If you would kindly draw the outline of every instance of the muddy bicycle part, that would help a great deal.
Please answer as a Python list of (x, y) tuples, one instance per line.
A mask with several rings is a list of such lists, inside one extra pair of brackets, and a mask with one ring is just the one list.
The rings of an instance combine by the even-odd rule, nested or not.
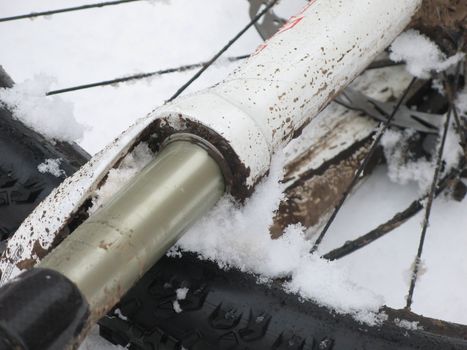
[[(70, 331), (76, 338), (88, 324), (95, 322), (106, 313), (141, 276), (172, 246), (187, 227), (214, 205), (224, 192), (225, 188), (224, 176), (218, 164), (213, 155), (217, 151), (205, 142), (196, 137), (190, 140), (176, 140), (168, 143), (152, 162), (127, 186), (117, 193), (109, 203), (99, 210), (81, 225), (55, 249), (35, 268), (20, 276), (1, 290), (0, 303), (9, 310), (18, 310), (2, 316), (1, 330), (11, 344), (25, 344), (18, 349), (60, 349), (70, 344)], [(61, 328), (58, 333), (49, 332), (47, 337), (37, 331), (42, 327), (30, 327), (27, 318), (41, 324), (54, 316), (54, 309)], [(52, 286), (56, 290), (65, 289), (66, 293), (52, 293), (45, 301), (42, 292), (31, 297), (29, 290), (50, 290)], [(70, 327), (64, 327), (64, 319), (60, 315), (67, 309), (63, 305), (63, 298), (67, 299), (69, 305), (80, 305), (76, 308), (69, 307), (68, 312)], [(74, 312), (75, 317), (69, 317)]]
[[(301, 129), (330, 101), (337, 92), (362, 71), (378, 52), (384, 48), (405, 26), (420, 2), (416, 0), (399, 0), (390, 3), (382, 0), (373, 0), (358, 6), (351, 6), (327, 0), (309, 3), (296, 20), (273, 37), (266, 45), (262, 45), (248, 61), (221, 83), (197, 94), (178, 99), (158, 109), (132, 126), (115, 143), (126, 141), (118, 159), (116, 155), (104, 159), (109, 163), (99, 163), (107, 152), (116, 151), (111, 147), (107, 148), (63, 184), (41, 204), (41, 209), (36, 209), (10, 240), (0, 262), (2, 271), (11, 268), (8, 279), (16, 275), (26, 266), (16, 263), (38, 249), (34, 243), (41, 239), (54, 237), (63, 226), (77, 213), (98, 180), (106, 177), (102, 172), (108, 171), (137, 140), (142, 141), (142, 135), (154, 136), (158, 145), (163, 144), (168, 136), (184, 131), (196, 134), (212, 144), (220, 151), (234, 174), (231, 193), (235, 196), (246, 198), (254, 189), (255, 184), (263, 177), (269, 168), (271, 155), (286, 142), (300, 134)], [(90, 321), (94, 321), (116, 302), (128, 287), (125, 283), (130, 281), (130, 277), (116, 274), (123, 281), (98, 281), (110, 287), (108, 295), (105, 291), (92, 291), (94, 278), (87, 279), (74, 265), (69, 271), (69, 279), (83, 286), (83, 299), (92, 304)], [(128, 234), (135, 228), (118, 226), (118, 219), (107, 223), (105, 207), (89, 219), (90, 226), (101, 227), (119, 237), (115, 231), (122, 231)], [(91, 240), (89, 250), (108, 250), (115, 245), (103, 240), (97, 242), (94, 236), (86, 232), (87, 220), (62, 244), (73, 248), (71, 237), (81, 237)], [(320, 20), (328, 22), (335, 19), (336, 13), (343, 18), (350, 31), (337, 30), (330, 32), (324, 29), (316, 32), (310, 29), (317, 28)], [(46, 259), (43, 266), (58, 268), (53, 261), (62, 262), (59, 245)], [(35, 224), (41, 228), (38, 233), (27, 231), (27, 242), (22, 242), (26, 229)], [(47, 226), (43, 227), (43, 208), (49, 208), (56, 216), (48, 214)], [(12, 257), (12, 247), (24, 244), (23, 252)], [(137, 278), (135, 264), (129, 264), (134, 282)], [(107, 205), (115, 205), (120, 214), (125, 214), (114, 199)], [(106, 225), (92, 219), (101, 214)], [(142, 260), (142, 269), (137, 271), (142, 275), (148, 261)], [(20, 277), (6, 288), (22, 283)], [(140, 184), (144, 170), (133, 183)], [(112, 263), (103, 261), (103, 270)], [(57, 205), (57, 198), (64, 201), (63, 206)], [(144, 220), (137, 220), (145, 230)], [(255, 94), (243, 93), (250, 88)], [(190, 200), (180, 203), (182, 209)], [(34, 255), (32, 262), (42, 259)], [(141, 195), (150, 196), (147, 191), (142, 191)], [(364, 57), (358, 55), (358, 51), (365, 52)], [(276, 82), (276, 88), (271, 86), (271, 80)], [(92, 246), (98, 243), (104, 243), (101, 247)], [(146, 246), (141, 243), (142, 255)], [(162, 154), (173, 146), (169, 144)], [(203, 180), (208, 181), (209, 177), (204, 175)], [(169, 236), (175, 238), (180, 232)]]

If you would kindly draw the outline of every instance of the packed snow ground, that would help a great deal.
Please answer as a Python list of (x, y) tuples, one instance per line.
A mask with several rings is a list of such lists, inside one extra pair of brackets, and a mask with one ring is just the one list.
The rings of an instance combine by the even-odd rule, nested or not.
[[(172, 0), (135, 3), (23, 21), (0, 23), (0, 37), (2, 44), (0, 63), (16, 82), (26, 84), (40, 74), (50, 76), (48, 90), (118, 77), (137, 72), (150, 71), (207, 60), (248, 21), (247, 0), (203, 0), (203, 4), (189, 0)], [(354, 312), (359, 309), (374, 310), (383, 303), (398, 308), (405, 305), (409, 274), (418, 243), (422, 212), (401, 227), (362, 250), (333, 263), (327, 263), (307, 254), (310, 244), (304, 237), (300, 227), (290, 227), (283, 238), (275, 243), (267, 235), (267, 227), (281, 194), (277, 180), (280, 176), (281, 159), (278, 155), (275, 169), (243, 209), (225, 199), (178, 243), (182, 249), (196, 249), (206, 257), (269, 277), (277, 277), (293, 270), (293, 278), (289, 285), (290, 290), (319, 301), (341, 312)], [(464, 296), (467, 285), (467, 270), (464, 251), (458, 247), (466, 247), (467, 202), (455, 202), (442, 196), (435, 201), (423, 256), (426, 271), (417, 282), (413, 310), (428, 316), (467, 324), (467, 302)], [(98, 151), (135, 120), (144, 115), (173, 94), (194, 72), (185, 72), (157, 78), (63, 94), (59, 96), (59, 102), (67, 112), (59, 122), (65, 122), (73, 109), (77, 121), (85, 127), (69, 123), (68, 133), (58, 135), (80, 140), (80, 144), (91, 153)], [(416, 170), (423, 175), (401, 179), (382, 166), (359, 186), (344, 206), (322, 244), (318, 253), (324, 253), (372, 229), (404, 208), (420, 195), (420, 182), (424, 187), (431, 176), (428, 164)], [(3, 0), (0, 4), (1, 15), (5, 16), (65, 6), (63, 1)], [(122, 181), (147, 161), (143, 148), (112, 174), (116, 182)], [(236, 65), (222, 63), (210, 69), (189, 91), (215, 83)], [(409, 67), (414, 74), (421, 75), (446, 63), (446, 58), (436, 53), (423, 41), (428, 60), (423, 67), (413, 65)], [(251, 29), (225, 56), (233, 56), (251, 52), (260, 42), (260, 37)], [(83, 349), (113, 348), (95, 334), (83, 345)], [(407, 38), (403, 37), (392, 52), (402, 59), (413, 59), (406, 56)], [(226, 229), (219, 233), (212, 227), (225, 227), (226, 219), (236, 234), (234, 242)], [(112, 192), (112, 188), (103, 188), (95, 204)], [(68, 0), (67, 6), (95, 2), (91, 0)], [(227, 255), (213, 248), (222, 246), (236, 249)], [(196, 237), (201, 231), (206, 238), (204, 248)], [(467, 111), (467, 97), (459, 101)], [(42, 115), (43, 123), (50, 121), (48, 115)], [(12, 94), (11, 103), (15, 105), (18, 98)], [(321, 294), (306, 294), (317, 289)], [(231, 246), (220, 239), (230, 240)], [(336, 280), (343, 289), (336, 288)], [(393, 183), (395, 179), (406, 183)], [(252, 230), (256, 238), (251, 239)]]

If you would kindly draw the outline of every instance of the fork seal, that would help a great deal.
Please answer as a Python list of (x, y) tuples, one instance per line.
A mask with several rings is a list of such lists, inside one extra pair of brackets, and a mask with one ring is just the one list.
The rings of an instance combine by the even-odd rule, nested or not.
[(174, 142), (181, 141), (190, 142), (195, 144), (206, 150), (209, 155), (215, 160), (219, 167), (223, 176), (225, 185), (226, 192), (229, 194), (233, 184), (233, 178), (232, 171), (222, 153), (213, 145), (209, 142), (203, 138), (194, 134), (188, 133), (176, 133), (169, 136), (165, 139), (161, 145), (161, 149)]

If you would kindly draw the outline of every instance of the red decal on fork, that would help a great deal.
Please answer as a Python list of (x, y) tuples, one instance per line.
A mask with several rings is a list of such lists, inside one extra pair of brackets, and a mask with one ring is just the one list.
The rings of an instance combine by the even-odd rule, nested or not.
[(256, 55), (268, 46), (268, 41), (275, 36), (281, 33), (291, 29), (297, 25), (304, 17), (304, 13), (310, 6), (314, 4), (317, 0), (310, 0), (302, 9), (296, 16), (292, 16), (272, 37), (260, 45), (259, 45), (255, 51), (252, 56)]

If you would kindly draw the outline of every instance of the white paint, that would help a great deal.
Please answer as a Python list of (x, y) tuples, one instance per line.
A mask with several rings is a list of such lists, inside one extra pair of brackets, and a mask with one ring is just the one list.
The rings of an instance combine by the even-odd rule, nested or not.
[(221, 135), (228, 141), (242, 163), (251, 170), (244, 184), (249, 188), (260, 179), (269, 168), (271, 154), (293, 138), (293, 134), (321, 111), (335, 94), (358, 75), (404, 28), (419, 5), (420, 0), (399, 0), (395, 1), (375, 0), (362, 2), (357, 0), (349, 1), (319, 0), (310, 2), (296, 17), (292, 17), (280, 31), (257, 50), (255, 54), (218, 85), (187, 97), (183, 97), (154, 111), (149, 117), (166, 119), (172, 125), (180, 125), (180, 116), (197, 121)]

